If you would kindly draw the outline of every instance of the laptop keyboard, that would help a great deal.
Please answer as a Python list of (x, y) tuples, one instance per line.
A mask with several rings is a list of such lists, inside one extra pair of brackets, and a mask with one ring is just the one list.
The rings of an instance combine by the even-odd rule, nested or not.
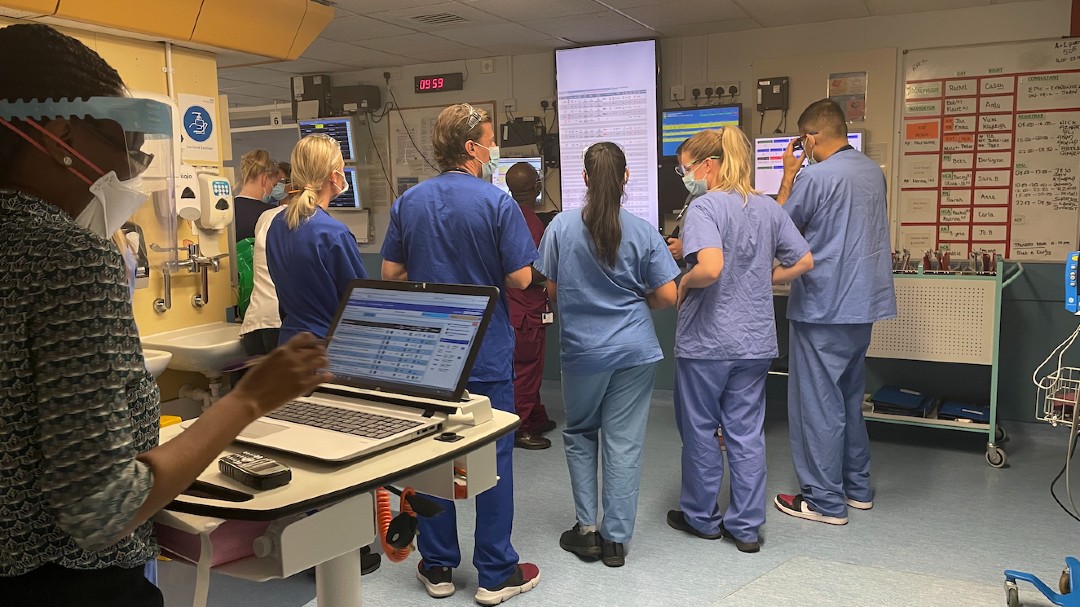
[(309, 426), (372, 439), (382, 439), (421, 425), (421, 422), (312, 403), (293, 401), (264, 416), (273, 419), (297, 423)]

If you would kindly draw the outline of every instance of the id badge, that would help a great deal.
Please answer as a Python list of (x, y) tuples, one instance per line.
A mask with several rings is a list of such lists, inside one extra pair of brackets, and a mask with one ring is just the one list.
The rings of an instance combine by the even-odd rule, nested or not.
[(553, 324), (554, 320), (554, 314), (551, 312), (546, 312), (541, 315), (542, 324), (547, 325)]

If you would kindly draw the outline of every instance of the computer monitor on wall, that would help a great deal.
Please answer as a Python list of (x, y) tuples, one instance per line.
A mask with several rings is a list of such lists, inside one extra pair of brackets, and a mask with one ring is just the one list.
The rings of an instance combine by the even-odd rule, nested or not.
[[(790, 141), (798, 136), (789, 134), (758, 136), (754, 142), (755, 166), (755, 175), (754, 188), (767, 195), (774, 196), (778, 193), (783, 175), (783, 155)], [(849, 145), (861, 152), (864, 148), (864, 131), (849, 131), (848, 138)], [(804, 166), (808, 162), (804, 159)]]
[(349, 189), (330, 201), (329, 205), (330, 209), (337, 211), (350, 210), (358, 210), (362, 208), (360, 194), (357, 181), (356, 168), (352, 166), (347, 166), (344, 168), (345, 178), (349, 185)]
[(353, 162), (356, 157), (356, 149), (354, 137), (354, 126), (352, 117), (343, 117), (339, 118), (327, 118), (304, 120), (299, 120), (298, 124), (301, 138), (314, 134), (325, 134), (336, 140), (340, 146), (344, 161), (348, 164)]
[[(541, 184), (543, 184), (543, 159), (537, 155), (533, 157), (516, 157), (500, 158), (497, 162), (497, 168), (492, 177), (492, 184), (510, 194), (509, 189), (505, 182), (505, 176), (507, 171), (516, 164), (520, 162), (525, 162), (529, 164), (534, 168), (541, 179)], [(535, 204), (539, 204), (542, 202), (543, 190), (537, 194)]]
[(701, 131), (709, 129), (718, 129), (724, 126), (732, 126), (741, 127), (741, 104), (736, 103), (703, 107), (692, 107), (662, 110), (661, 115), (661, 157), (674, 157), (677, 147), (687, 139)]

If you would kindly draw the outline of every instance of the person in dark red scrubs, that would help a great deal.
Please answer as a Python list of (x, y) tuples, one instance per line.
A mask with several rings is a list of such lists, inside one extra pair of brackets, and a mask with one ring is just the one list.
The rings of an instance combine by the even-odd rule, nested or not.
[[(540, 396), (545, 353), (546, 330), (551, 321), (551, 309), (542, 275), (535, 274), (536, 281), (525, 290), (508, 289), (510, 323), (515, 332), (514, 379), (515, 408), (522, 422), (515, 436), (515, 447), (530, 450), (548, 449), (551, 445), (551, 441), (541, 435), (556, 428), (556, 423), (548, 417)], [(511, 194), (521, 209), (535, 244), (539, 246), (545, 228), (533, 208), (543, 184), (535, 168), (524, 161), (512, 166), (506, 173), (505, 182)]]

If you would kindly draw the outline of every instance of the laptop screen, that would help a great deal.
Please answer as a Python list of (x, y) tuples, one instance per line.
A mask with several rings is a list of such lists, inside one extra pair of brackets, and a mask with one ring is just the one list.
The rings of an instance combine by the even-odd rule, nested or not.
[(463, 392), (498, 292), (494, 287), (483, 287), (363, 280), (354, 282), (340, 306), (328, 347), (329, 369), (336, 377), (333, 383), (447, 400), (460, 398)]

